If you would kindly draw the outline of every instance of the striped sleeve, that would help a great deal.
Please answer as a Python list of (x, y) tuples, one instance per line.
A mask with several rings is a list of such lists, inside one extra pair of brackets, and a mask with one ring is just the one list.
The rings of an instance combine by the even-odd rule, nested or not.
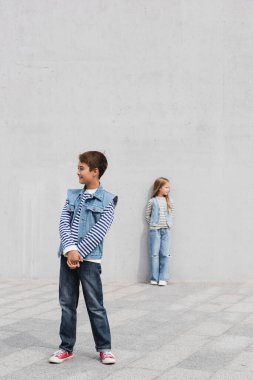
[(71, 214), (68, 209), (68, 201), (66, 201), (62, 211), (60, 220), (59, 229), (61, 241), (64, 250), (64, 254), (67, 251), (77, 249), (77, 247), (71, 234), (71, 230), (70, 223)]
[(146, 209), (145, 218), (149, 224), (150, 220), (152, 207), (152, 199), (150, 199), (147, 205)]
[(102, 241), (110, 227), (113, 221), (115, 208), (115, 204), (113, 200), (104, 210), (99, 220), (91, 229), (88, 233), (77, 246), (78, 250), (80, 253), (84, 258), (96, 248), (98, 244)]

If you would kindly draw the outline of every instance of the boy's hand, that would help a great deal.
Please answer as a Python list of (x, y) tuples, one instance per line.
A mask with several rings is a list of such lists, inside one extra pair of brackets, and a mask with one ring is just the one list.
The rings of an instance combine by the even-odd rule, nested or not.
[(79, 252), (77, 250), (73, 250), (68, 252), (67, 261), (67, 265), (68, 265), (70, 269), (77, 269), (75, 268), (80, 267), (80, 262), (83, 262), (83, 259)]

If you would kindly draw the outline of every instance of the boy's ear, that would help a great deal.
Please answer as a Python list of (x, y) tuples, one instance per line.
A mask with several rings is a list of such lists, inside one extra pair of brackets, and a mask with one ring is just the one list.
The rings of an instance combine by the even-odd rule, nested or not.
[(94, 175), (95, 176), (99, 175), (99, 170), (100, 169), (96, 168), (92, 170)]

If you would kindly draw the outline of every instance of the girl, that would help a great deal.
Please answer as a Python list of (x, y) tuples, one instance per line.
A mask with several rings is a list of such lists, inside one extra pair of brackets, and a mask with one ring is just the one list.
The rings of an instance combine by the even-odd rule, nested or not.
[(152, 198), (148, 202), (146, 210), (146, 219), (149, 225), (149, 240), (151, 260), (151, 269), (150, 284), (163, 286), (167, 284), (169, 272), (169, 264), (171, 232), (172, 223), (172, 219), (174, 208), (173, 202), (169, 196), (170, 190), (170, 182), (167, 178), (159, 177), (154, 181)]

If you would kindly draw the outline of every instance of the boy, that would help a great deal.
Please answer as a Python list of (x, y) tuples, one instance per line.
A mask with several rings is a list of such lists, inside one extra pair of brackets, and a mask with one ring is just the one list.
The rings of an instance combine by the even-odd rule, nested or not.
[(68, 190), (68, 196), (62, 212), (59, 226), (61, 243), (58, 253), (61, 259), (59, 291), (59, 297), (62, 313), (60, 328), (61, 343), (58, 350), (50, 357), (49, 362), (54, 363), (61, 363), (67, 359), (73, 358), (73, 349), (76, 338), (76, 312), (79, 295), (79, 283), (81, 282), (84, 297), (90, 321), (96, 349), (100, 354), (102, 364), (113, 364), (117, 361), (111, 351), (111, 341), (110, 330), (106, 311), (103, 305), (103, 296), (101, 278), (101, 262), (103, 250), (103, 239), (113, 220), (115, 205), (116, 207), (118, 197), (104, 190), (99, 181), (107, 167), (107, 158), (99, 151), (89, 151), (79, 155), (78, 174), (80, 184), (85, 185), (83, 189)]

